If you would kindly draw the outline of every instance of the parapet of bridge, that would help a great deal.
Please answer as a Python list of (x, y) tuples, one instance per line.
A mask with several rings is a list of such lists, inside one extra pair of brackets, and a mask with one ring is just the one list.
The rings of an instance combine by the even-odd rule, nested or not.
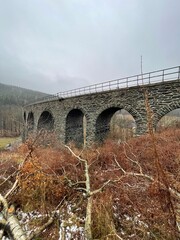
[(57, 136), (62, 143), (74, 142), (79, 145), (90, 144), (97, 141), (101, 141), (105, 139), (110, 129), (110, 121), (115, 112), (121, 109), (127, 110), (133, 117), (137, 126), (136, 134), (139, 135), (143, 134), (147, 132), (147, 113), (145, 105), (145, 97), (144, 92), (147, 91), (148, 95), (148, 101), (153, 114), (153, 126), (156, 128), (158, 121), (169, 112), (180, 107), (180, 66), (169, 68), (142, 74), (114, 80), (101, 83), (60, 93), (47, 98), (41, 99), (24, 107), (24, 115), (25, 129), (24, 134), (26, 138), (30, 132), (37, 133), (40, 129), (45, 129), (49, 131), (54, 131)]

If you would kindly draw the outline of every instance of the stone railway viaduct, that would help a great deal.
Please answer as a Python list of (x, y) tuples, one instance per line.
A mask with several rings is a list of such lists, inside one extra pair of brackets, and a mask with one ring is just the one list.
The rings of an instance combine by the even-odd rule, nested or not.
[(136, 134), (139, 135), (143, 134), (147, 132), (147, 115), (145, 106), (144, 91), (146, 89), (148, 93), (148, 100), (154, 115), (153, 120), (154, 129), (156, 128), (158, 121), (166, 114), (171, 111), (180, 107), (180, 66), (129, 77), (102, 83), (57, 94), (28, 105), (24, 107), (25, 137), (27, 137), (30, 132), (36, 132), (43, 128), (54, 131), (61, 142), (66, 143), (73, 141), (79, 145), (86, 143), (88, 145), (96, 141), (103, 140), (106, 136), (110, 129), (110, 121), (115, 112), (121, 109), (127, 110), (133, 117), (137, 126)]

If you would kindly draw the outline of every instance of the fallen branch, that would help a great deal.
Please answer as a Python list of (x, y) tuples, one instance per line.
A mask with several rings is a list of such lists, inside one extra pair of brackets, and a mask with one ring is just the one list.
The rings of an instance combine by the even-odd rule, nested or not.
[(27, 237), (20, 224), (18, 220), (14, 214), (14, 210), (13, 206), (8, 207), (8, 204), (6, 198), (4, 198), (0, 193), (0, 201), (2, 208), (1, 212), (1, 216), (2, 218), (0, 224), (1, 222), (1, 234), (3, 237), (4, 232), (7, 232), (8, 236), (13, 238), (13, 240), (27, 240)]

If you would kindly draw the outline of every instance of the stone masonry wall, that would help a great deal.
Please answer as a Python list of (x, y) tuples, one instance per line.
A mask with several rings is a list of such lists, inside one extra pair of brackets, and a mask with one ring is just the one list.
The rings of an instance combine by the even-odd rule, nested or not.
[[(24, 109), (27, 117), (30, 112), (32, 112), (34, 116), (34, 131), (38, 130), (37, 129), (38, 121), (43, 111), (49, 111), (52, 115), (54, 119), (54, 128), (57, 135), (60, 141), (65, 142), (66, 136), (66, 122), (68, 114), (73, 110), (76, 109), (80, 110), (84, 115), (86, 119), (86, 138), (85, 140), (87, 144), (91, 144), (93, 142), (97, 139), (97, 127), (96, 123), (98, 118), (103, 111), (110, 109), (109, 113), (112, 115), (112, 111), (115, 111), (119, 109), (124, 109), (128, 111), (134, 118), (136, 122), (137, 126), (137, 134), (144, 134), (147, 130), (147, 124), (146, 111), (144, 97), (144, 89), (140, 86), (123, 89), (119, 89), (111, 91), (98, 93), (90, 94), (74, 97), (58, 100), (52, 101), (48, 101), (27, 106)], [(148, 91), (148, 95), (150, 106), (154, 113), (154, 126), (156, 126), (159, 120), (166, 114), (171, 111), (175, 109), (180, 108), (180, 80), (176, 80), (176, 81), (147, 85), (146, 88)], [(72, 132), (68, 129), (68, 139), (71, 139), (71, 134), (75, 140), (74, 133), (75, 132), (72, 128)], [(103, 118), (102, 120), (102, 126), (103, 124)]]

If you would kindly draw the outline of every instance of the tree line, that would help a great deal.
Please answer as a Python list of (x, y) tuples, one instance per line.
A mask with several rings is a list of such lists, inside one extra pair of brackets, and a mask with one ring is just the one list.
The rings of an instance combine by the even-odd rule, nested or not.
[(22, 111), (23, 106), (27, 104), (32, 101), (34, 101), (45, 96), (47, 96), (47, 94), (18, 87), (6, 85), (0, 83), (0, 135), (1, 137), (10, 136), (19, 136), (21, 132), (23, 124), (23, 120)]

